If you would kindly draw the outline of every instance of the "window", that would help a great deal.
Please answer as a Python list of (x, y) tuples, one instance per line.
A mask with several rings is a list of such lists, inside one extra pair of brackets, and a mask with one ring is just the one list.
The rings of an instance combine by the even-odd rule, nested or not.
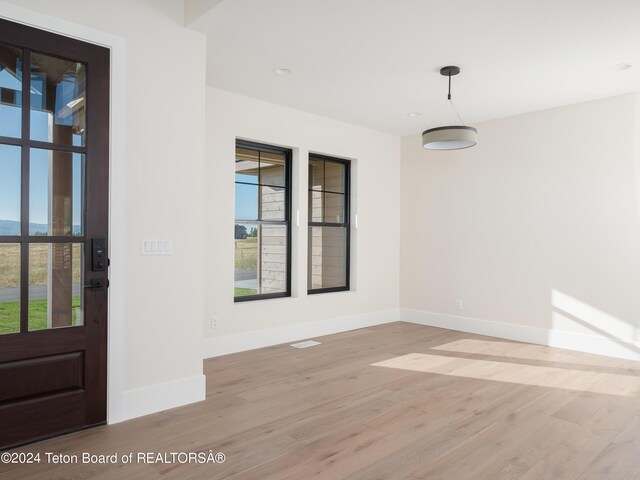
[(350, 241), (349, 208), (350, 165), (348, 161), (317, 155), (309, 155), (309, 185), (308, 198), (309, 210), (308, 243), (308, 294), (349, 290), (349, 251)]
[(291, 245), (290, 222), (290, 206), (291, 150), (237, 140), (236, 145), (235, 168), (235, 260), (234, 301), (241, 301), (290, 296)]

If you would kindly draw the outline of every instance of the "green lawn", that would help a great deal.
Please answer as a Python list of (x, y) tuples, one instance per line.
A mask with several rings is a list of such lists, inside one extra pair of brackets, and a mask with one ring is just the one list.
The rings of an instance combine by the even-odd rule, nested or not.
[[(4, 302), (0, 303), (0, 334), (15, 333), (19, 332), (19, 301), (13, 302)], [(47, 321), (47, 299), (40, 299), (29, 301), (29, 330), (37, 330), (46, 329)], [(77, 319), (76, 312), (80, 305), (80, 297), (75, 295), (72, 299), (72, 324), (77, 326)]]
[(234, 290), (234, 296), (237, 297), (243, 296), (254, 295), (257, 293), (257, 289), (243, 288), (235, 287)]

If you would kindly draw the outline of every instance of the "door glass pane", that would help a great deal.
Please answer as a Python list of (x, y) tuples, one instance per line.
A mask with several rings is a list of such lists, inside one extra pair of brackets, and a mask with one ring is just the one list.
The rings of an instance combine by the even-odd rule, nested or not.
[(0, 136), (20, 138), (21, 134), (21, 122), (22, 116), (21, 112), (22, 96), (22, 50), (4, 44), (0, 44)]
[(308, 286), (309, 290), (316, 289), (338, 287), (342, 287), (346, 286), (346, 244), (347, 232), (345, 227), (309, 227)]
[(285, 219), (285, 188), (280, 188), (268, 186), (260, 186), (261, 203), (260, 207), (261, 215), (261, 220), (277, 221), (281, 221)]
[(84, 265), (82, 244), (60, 243), (43, 243), (29, 245), (29, 289), (28, 296), (29, 300), (28, 323), (30, 331), (84, 325), (83, 297), (82, 292)]
[(85, 66), (81, 63), (64, 60), (34, 52), (31, 57), (31, 139), (35, 140), (68, 145), (84, 146), (86, 130), (85, 114), (86, 92), (86, 77)]
[(234, 296), (239, 296), (256, 295), (258, 291), (258, 240), (259, 224), (252, 223), (235, 224), (235, 231), (234, 240), (235, 244), (234, 285)]
[(260, 152), (260, 183), (264, 185), (278, 186), (283, 187), (285, 186), (285, 155), (281, 153)]
[(236, 151), (236, 164), (235, 162), (236, 176), (235, 181), (254, 184), (258, 184), (259, 172), (259, 160), (258, 162), (259, 152), (252, 150), (237, 148)]
[(262, 225), (258, 230), (259, 252), (260, 256), (259, 261), (259, 293), (263, 294), (278, 293), (286, 292), (287, 282), (287, 225)]
[(0, 244), (0, 334), (18, 333), (20, 330), (20, 259), (21, 257), (19, 244)]
[(239, 220), (258, 220), (258, 197), (259, 187), (255, 185), (235, 184), (235, 218)]
[(30, 235), (83, 235), (82, 221), (83, 213), (84, 154), (80, 154), (40, 149), (31, 149), (30, 168), (30, 220), (29, 231)]
[(20, 216), (21, 208), (21, 147), (8, 145), (0, 144), (0, 236), (13, 235), (21, 235), (21, 230)]

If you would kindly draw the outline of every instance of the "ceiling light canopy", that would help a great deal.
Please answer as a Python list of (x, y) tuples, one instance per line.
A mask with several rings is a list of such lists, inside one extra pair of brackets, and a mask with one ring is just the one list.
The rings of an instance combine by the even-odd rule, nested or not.
[[(473, 127), (465, 125), (457, 111), (451, 100), (451, 77), (460, 74), (460, 68), (456, 66), (447, 66), (440, 69), (441, 75), (448, 77), (448, 83), (449, 87), (447, 99), (447, 104), (454, 115), (454, 121), (456, 121), (456, 116), (459, 124), (455, 124), (435, 127), (425, 130), (422, 134), (422, 138), (423, 148), (433, 150), (454, 150), (468, 148), (477, 144), (477, 130)], [(436, 122), (438, 114), (434, 120)]]

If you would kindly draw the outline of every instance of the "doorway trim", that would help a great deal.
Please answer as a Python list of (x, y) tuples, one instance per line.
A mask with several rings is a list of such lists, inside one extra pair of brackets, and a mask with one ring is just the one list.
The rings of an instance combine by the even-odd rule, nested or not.
[(105, 47), (111, 50), (110, 93), (111, 97), (110, 110), (109, 200), (109, 230), (110, 234), (109, 253), (112, 263), (110, 269), (110, 284), (108, 305), (107, 423), (112, 424), (137, 416), (127, 412), (125, 404), (124, 357), (125, 283), (126, 279), (125, 270), (125, 201), (126, 129), (125, 94), (126, 80), (125, 75), (126, 43), (124, 38), (8, 3), (0, 1), (0, 18)]

